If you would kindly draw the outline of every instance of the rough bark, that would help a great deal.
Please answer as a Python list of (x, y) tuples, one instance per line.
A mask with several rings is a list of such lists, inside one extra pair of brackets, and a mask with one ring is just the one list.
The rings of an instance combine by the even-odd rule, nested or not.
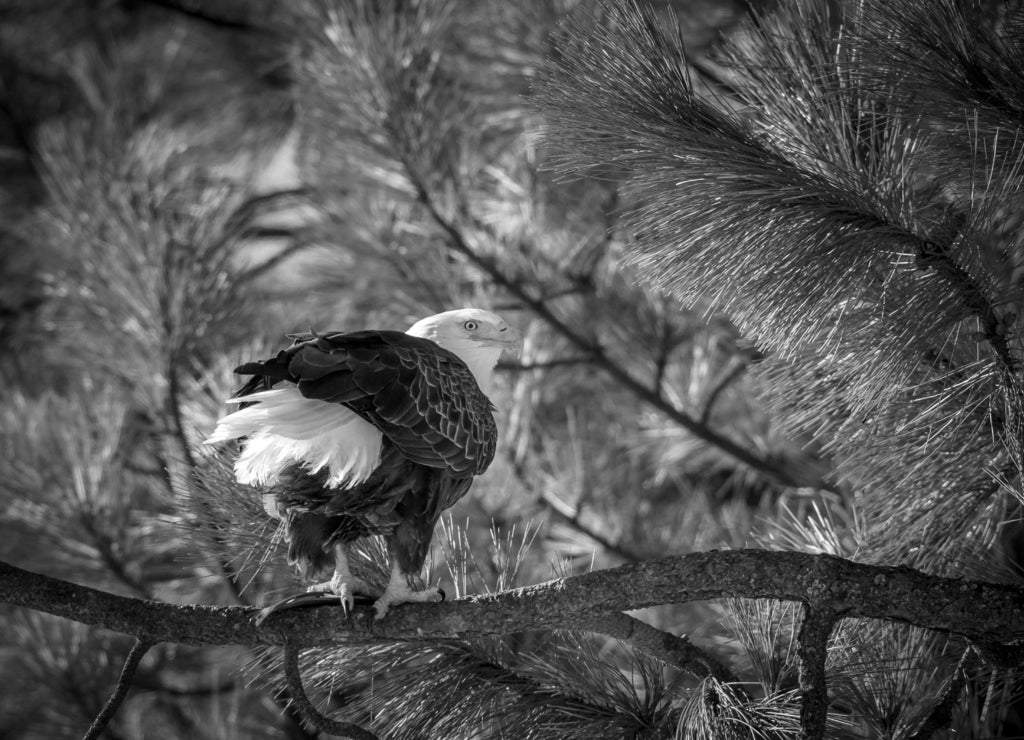
[(599, 615), (656, 605), (732, 597), (782, 599), (826, 608), (840, 618), (862, 617), (891, 620), (959, 635), (986, 646), (1011, 646), (1024, 640), (1024, 588), (933, 576), (907, 568), (864, 565), (832, 556), (753, 550), (696, 553), (621, 566), (495, 594), (427, 605), (405, 605), (374, 624), (370, 609), (357, 609), (352, 619), (345, 619), (339, 608), (298, 609), (273, 615), (257, 628), (254, 608), (169, 604), (115, 595), (0, 564), (0, 601), (133, 635), (148, 642), (164, 641), (196, 645), (284, 645), (287, 641), (297, 648), (327, 645), (496, 635), (536, 629), (584, 628)]

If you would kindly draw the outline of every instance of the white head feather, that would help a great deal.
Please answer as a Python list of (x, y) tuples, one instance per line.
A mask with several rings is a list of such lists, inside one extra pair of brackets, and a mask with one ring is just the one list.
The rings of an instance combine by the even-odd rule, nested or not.
[(490, 393), (493, 370), (502, 352), (519, 347), (520, 334), (508, 325), (506, 321), (494, 313), (482, 309), (468, 308), (448, 311), (427, 317), (415, 323), (406, 333), (410, 335), (429, 339), (458, 356), (472, 371), (482, 391), (486, 394)]

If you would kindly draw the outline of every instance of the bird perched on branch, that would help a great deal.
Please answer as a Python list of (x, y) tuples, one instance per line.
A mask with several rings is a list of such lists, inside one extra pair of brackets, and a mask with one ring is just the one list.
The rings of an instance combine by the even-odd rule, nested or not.
[(489, 394), (494, 367), (503, 351), (517, 347), (520, 335), (497, 315), (480, 309), (460, 309), (418, 320), (407, 332), (374, 330), (296, 336), (293, 345), (267, 360), (242, 364), (235, 372), (251, 377), (229, 402), (243, 407), (221, 418), (207, 443), (244, 439), (235, 467), (237, 481), (263, 489), (268, 511), (284, 519), (289, 561), (308, 577), (334, 563), (333, 577), (309, 590), (337, 594), (347, 612), (353, 607), (355, 594), (374, 596), (370, 587), (350, 571), (347, 546), (371, 533), (385, 535), (391, 564), (390, 582), (374, 604), (378, 619), (394, 604), (441, 599), (438, 588), (416, 588), (438, 516), (466, 493), (474, 477), (486, 471), (495, 454), (496, 428)]

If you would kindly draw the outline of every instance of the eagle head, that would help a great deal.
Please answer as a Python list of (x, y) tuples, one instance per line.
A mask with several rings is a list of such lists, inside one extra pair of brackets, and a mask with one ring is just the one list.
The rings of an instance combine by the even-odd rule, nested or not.
[(519, 347), (521, 339), (520, 334), (498, 315), (482, 309), (467, 308), (448, 311), (427, 317), (415, 323), (406, 333), (414, 336), (429, 339), (458, 356), (468, 365), (483, 393), (489, 393), (491, 373), (503, 351), (515, 352)]

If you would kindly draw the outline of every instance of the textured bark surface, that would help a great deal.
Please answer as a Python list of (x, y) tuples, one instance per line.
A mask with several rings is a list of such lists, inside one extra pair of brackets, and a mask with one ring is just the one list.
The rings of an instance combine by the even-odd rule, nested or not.
[(297, 648), (338, 644), (506, 634), (528, 629), (585, 628), (603, 614), (657, 605), (731, 597), (770, 598), (800, 602), (833, 612), (837, 618), (862, 617), (892, 620), (964, 636), (988, 648), (1024, 641), (1024, 588), (932, 576), (910, 569), (860, 564), (830, 556), (755, 550), (738, 550), (697, 553), (622, 566), (491, 595), (427, 605), (403, 605), (374, 625), (369, 608), (358, 608), (350, 621), (336, 608), (298, 609), (273, 615), (257, 628), (254, 608), (169, 604), (119, 596), (40, 575), (0, 563), (0, 601), (151, 640), (197, 645), (284, 645), (286, 640)]
[(826, 675), (826, 664), (828, 641), (836, 622), (836, 614), (827, 607), (821, 608), (808, 604), (804, 609), (803, 619), (798, 637), (798, 650), (799, 680), (802, 699), (800, 712), (801, 740), (819, 740), (825, 737), (829, 705)]

